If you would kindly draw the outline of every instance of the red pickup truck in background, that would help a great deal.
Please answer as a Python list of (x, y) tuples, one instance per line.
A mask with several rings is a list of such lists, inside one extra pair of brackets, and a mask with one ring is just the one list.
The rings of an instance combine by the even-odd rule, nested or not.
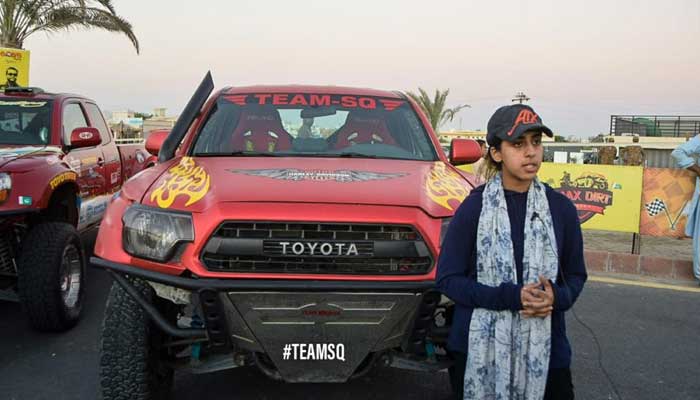
[(33, 326), (39, 330), (60, 331), (72, 327), (79, 319), (84, 291), (86, 259), (79, 233), (99, 224), (109, 200), (129, 177), (156, 163), (155, 158), (146, 152), (142, 144), (117, 146), (98, 106), (94, 101), (78, 95), (46, 93), (37, 88), (7, 88), (0, 96), (0, 290), (16, 292)]

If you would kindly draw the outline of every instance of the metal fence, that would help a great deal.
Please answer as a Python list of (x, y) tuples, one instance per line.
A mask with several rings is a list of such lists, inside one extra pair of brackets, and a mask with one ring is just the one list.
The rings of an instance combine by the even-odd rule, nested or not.
[[(583, 143), (579, 144), (571, 143), (564, 144), (560, 143), (544, 143), (544, 160), (549, 162), (553, 161), (554, 152), (583, 153), (583, 164), (599, 164), (598, 151), (599, 148), (612, 145), (620, 149), (628, 146), (632, 146), (635, 144), (595, 143)], [(653, 168), (678, 168), (674, 160), (671, 156), (672, 148), (665, 149), (649, 148), (644, 148), (644, 167)], [(622, 160), (617, 159), (614, 165), (622, 165)]]
[(617, 135), (636, 134), (640, 136), (673, 137), (691, 137), (700, 133), (700, 116), (674, 116), (652, 115), (612, 115), (610, 122), (610, 134)]
[(656, 168), (679, 168), (674, 159), (671, 155), (672, 149), (644, 149), (645, 167)]
[(144, 143), (145, 140), (142, 138), (117, 138), (119, 139), (115, 139), (116, 144), (137, 144)]

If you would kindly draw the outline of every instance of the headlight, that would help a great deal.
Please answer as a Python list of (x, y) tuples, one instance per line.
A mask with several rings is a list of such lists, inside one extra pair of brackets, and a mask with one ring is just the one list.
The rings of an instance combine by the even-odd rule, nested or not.
[(442, 219), (440, 235), (440, 246), (442, 246), (442, 244), (446, 235), (449, 225), (452, 219), (452, 217), (448, 217), (450, 218), (446, 218)]
[(179, 212), (165, 211), (139, 205), (128, 208), (123, 217), (123, 247), (126, 252), (137, 257), (163, 262), (169, 260), (173, 255), (179, 243), (193, 241), (194, 237), (191, 214)]
[(4, 203), (8, 199), (11, 190), (12, 184), (11, 176), (6, 173), (0, 173), (0, 204)]

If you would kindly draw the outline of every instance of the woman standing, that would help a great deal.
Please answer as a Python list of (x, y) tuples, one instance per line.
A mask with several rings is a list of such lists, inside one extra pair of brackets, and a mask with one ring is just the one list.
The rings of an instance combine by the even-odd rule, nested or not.
[(671, 155), (675, 160), (678, 167), (683, 168), (695, 173), (697, 176), (695, 180), (695, 189), (691, 200), (687, 207), (684, 208), (683, 212), (687, 217), (685, 232), (686, 236), (693, 237), (693, 273), (696, 279), (700, 282), (700, 187), (700, 165), (698, 165), (698, 159), (700, 156), (700, 134), (682, 144), (672, 151)]
[(571, 350), (566, 334), (564, 312), (571, 308), (580, 293), (587, 278), (584, 262), (582, 237), (576, 209), (569, 200), (538, 180), (536, 176), (543, 158), (542, 134), (554, 136), (529, 105), (512, 105), (499, 108), (489, 120), (487, 138), (489, 146), (488, 160), (492, 174), (487, 183), (473, 190), (455, 213), (442, 246), (437, 273), (437, 287), (456, 304), (448, 346), (456, 362), (450, 372), (454, 391), (459, 399), (574, 399), (570, 368)]

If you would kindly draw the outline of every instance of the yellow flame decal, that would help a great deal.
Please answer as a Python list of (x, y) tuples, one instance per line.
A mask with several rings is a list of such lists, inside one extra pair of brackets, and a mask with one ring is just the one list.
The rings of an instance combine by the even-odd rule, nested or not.
[(208, 193), (210, 185), (210, 177), (201, 166), (197, 166), (191, 157), (183, 157), (179, 164), (169, 169), (168, 171), (170, 175), (158, 188), (153, 191), (150, 197), (151, 201), (157, 202), (158, 206), (162, 208), (169, 208), (179, 195), (184, 195), (189, 198), (184, 206), (189, 206), (202, 199)]
[[(449, 210), (455, 210), (458, 205), (464, 200), (468, 193), (463, 180), (452, 171), (446, 168), (445, 164), (441, 162), (436, 162), (430, 173), (426, 179), (426, 187), (428, 196), (436, 203)], [(452, 200), (454, 208), (450, 203)]]

